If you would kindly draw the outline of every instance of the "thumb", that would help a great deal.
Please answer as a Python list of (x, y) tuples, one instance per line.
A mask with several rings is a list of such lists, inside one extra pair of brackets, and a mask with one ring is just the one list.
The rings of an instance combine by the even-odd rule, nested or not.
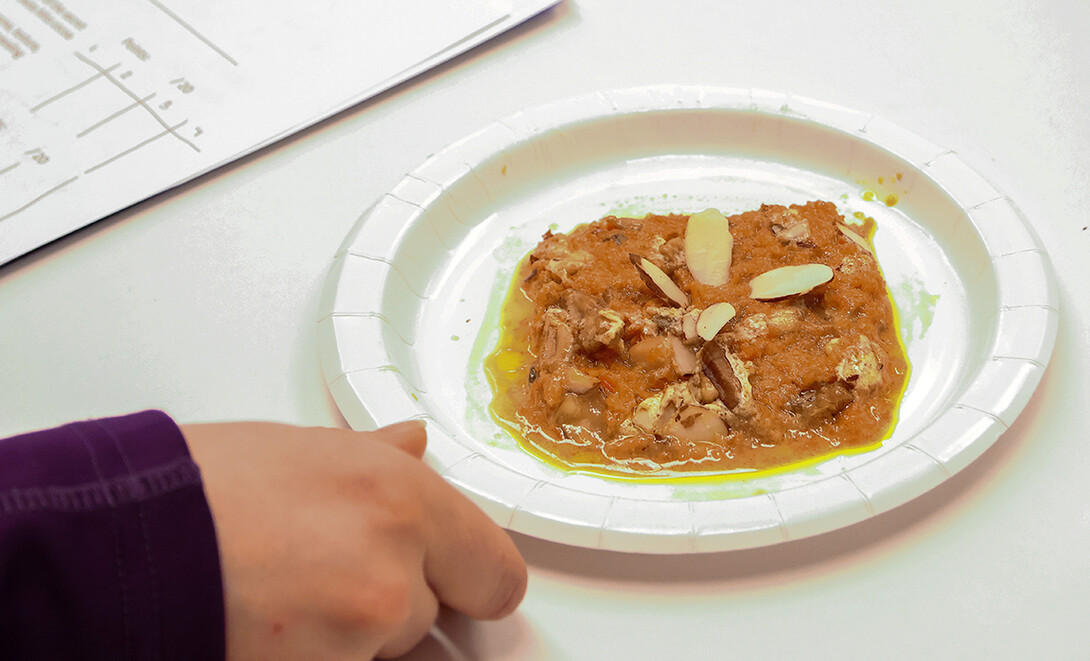
[(395, 447), (419, 459), (423, 457), (426, 447), (426, 429), (424, 421), (419, 419), (400, 422), (380, 428), (367, 434), (371, 440)]

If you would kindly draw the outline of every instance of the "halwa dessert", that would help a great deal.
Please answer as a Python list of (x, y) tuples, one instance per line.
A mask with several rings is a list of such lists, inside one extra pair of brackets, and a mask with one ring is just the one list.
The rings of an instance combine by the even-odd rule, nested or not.
[(869, 240), (874, 224), (848, 226), (832, 203), (819, 201), (789, 207), (770, 205), (727, 218), (713, 208), (690, 215), (648, 215), (641, 219), (609, 216), (564, 234), (548, 232), (520, 265), (504, 311), (500, 344), (486, 366), (495, 390), (492, 413), (531, 450), (565, 466), (610, 473), (662, 474), (768, 469), (880, 442), (891, 431), (908, 370), (889, 295)]

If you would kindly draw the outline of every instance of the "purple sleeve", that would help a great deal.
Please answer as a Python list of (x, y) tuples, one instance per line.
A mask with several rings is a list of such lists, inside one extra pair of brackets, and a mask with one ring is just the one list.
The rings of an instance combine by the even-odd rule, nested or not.
[(122, 417), (88, 421), (0, 440), (0, 659), (193, 659), (224, 659), (225, 642), (223, 592), (215, 531), (199, 473), (178, 427), (163, 412), (149, 411)]

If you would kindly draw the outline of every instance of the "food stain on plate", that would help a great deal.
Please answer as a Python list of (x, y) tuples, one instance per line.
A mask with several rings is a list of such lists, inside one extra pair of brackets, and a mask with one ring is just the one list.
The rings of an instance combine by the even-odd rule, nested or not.
[(901, 339), (906, 347), (912, 344), (913, 340), (923, 338), (931, 327), (940, 295), (927, 292), (923, 282), (916, 278), (909, 278), (896, 285), (894, 297), (898, 303), (896, 309), (899, 318), (901, 333)]
[[(480, 324), (480, 329), (470, 350), (466, 374), (465, 420), (473, 431), (476, 439), (492, 447), (516, 447), (515, 440), (496, 426), (489, 409), (490, 387), (482, 367), (487, 361), (488, 354), (492, 351), (499, 336), (499, 321), (509, 284), (509, 275), (501, 268), (494, 276), (487, 298), (488, 303)], [(507, 255), (506, 260), (514, 259), (526, 249), (520, 240), (508, 236), (496, 256)], [(505, 262), (501, 256), (500, 263)]]

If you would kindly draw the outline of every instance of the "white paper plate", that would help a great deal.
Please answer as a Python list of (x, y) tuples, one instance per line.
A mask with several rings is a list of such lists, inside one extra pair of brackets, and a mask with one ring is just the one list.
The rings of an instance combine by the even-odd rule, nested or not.
[[(496, 122), (428, 159), (364, 214), (333, 261), (319, 323), (323, 369), (332, 394), (352, 428), (367, 429), (412, 417), (428, 419), (430, 464), (505, 527), (537, 537), (588, 547), (650, 553), (704, 552), (760, 546), (829, 531), (883, 512), (924, 493), (973, 461), (1009, 427), (1035, 389), (1052, 351), (1057, 327), (1057, 299), (1047, 256), (1013, 204), (951, 152), (877, 117), (808, 99), (763, 91), (668, 86), (601, 93), (528, 110)], [(611, 213), (688, 212), (714, 205), (729, 214), (769, 204), (830, 199), (847, 215), (860, 211), (878, 222), (876, 249), (899, 310), (913, 370), (894, 434), (880, 449), (773, 476), (719, 483), (640, 483), (562, 472), (526, 454), (488, 415), (489, 390), (481, 362), (495, 345), (500, 307), (516, 264), (548, 228), (564, 231)], [(900, 199), (893, 207), (881, 202), (892, 193)]]

